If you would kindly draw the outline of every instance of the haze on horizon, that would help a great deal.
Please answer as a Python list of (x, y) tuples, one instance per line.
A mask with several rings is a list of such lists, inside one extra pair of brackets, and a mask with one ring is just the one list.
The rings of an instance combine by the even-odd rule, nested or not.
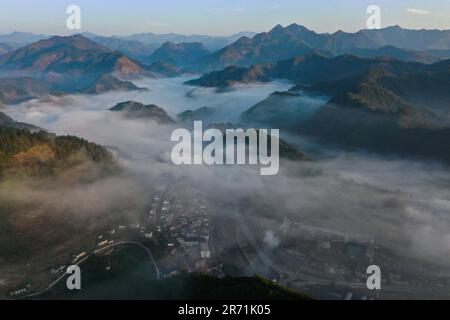
[(201, 0), (189, 2), (179, 0), (155, 1), (134, 0), (114, 3), (105, 1), (67, 0), (56, 2), (48, 0), (41, 0), (38, 6), (35, 1), (27, 0), (6, 1), (1, 0), (0, 22), (0, 34), (10, 33), (14, 31), (23, 31), (36, 33), (65, 35), (74, 33), (66, 28), (66, 8), (72, 4), (80, 5), (82, 16), (82, 28), (79, 32), (90, 32), (102, 35), (127, 35), (141, 32), (218, 35), (229, 35), (243, 31), (263, 32), (270, 29), (277, 24), (287, 25), (294, 23), (303, 25), (317, 32), (335, 32), (339, 30), (353, 32), (366, 28), (366, 7), (375, 4), (382, 8), (381, 27), (396, 25), (410, 29), (450, 29), (450, 0), (437, 0), (432, 3), (421, 0), (402, 0), (394, 2), (385, 0), (348, 0), (334, 5), (324, 0), (309, 1), (301, 0), (258, 1), (254, 0)]

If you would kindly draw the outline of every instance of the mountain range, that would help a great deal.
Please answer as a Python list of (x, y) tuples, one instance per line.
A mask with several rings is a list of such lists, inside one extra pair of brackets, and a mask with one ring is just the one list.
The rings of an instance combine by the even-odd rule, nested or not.
[[(248, 36), (250, 37), (256, 34), (255, 32), (241, 32), (228, 36), (191, 35), (186, 35), (173, 33), (163, 34), (157, 34), (149, 32), (143, 33), (139, 33), (126, 36), (112, 35), (114, 36), (104, 36), (88, 32), (84, 32), (82, 35), (92, 40), (99, 42), (108, 47), (107, 43), (111, 43), (111, 47), (121, 43), (124, 44), (138, 44), (154, 46), (156, 48), (167, 42), (173, 42), (177, 43), (188, 42), (201, 42), (211, 51), (215, 51), (232, 43), (243, 36)], [(49, 38), (52, 36), (41, 34), (36, 34), (28, 32), (22, 32), (16, 31), (9, 34), (0, 35), (0, 43), (4, 43), (9, 44), (14, 47), (21, 47), (43, 39)]]
[(182, 43), (184, 42), (186, 43), (199, 42), (205, 45), (206, 48), (210, 51), (215, 51), (220, 49), (234, 42), (240, 38), (244, 36), (252, 36), (256, 34), (254, 32), (250, 32), (244, 31), (228, 36), (219, 36), (197, 35), (183, 35), (174, 33), (164, 34), (155, 34), (150, 32), (146, 33), (141, 33), (135, 34), (128, 36), (114, 36), (114, 37), (126, 40), (131, 40), (138, 41), (145, 44), (157, 44), (161, 45), (166, 42)]
[(133, 40), (129, 40), (113, 37), (109, 37), (99, 36), (94, 34), (88, 33), (82, 33), (81, 35), (106, 47), (114, 51), (117, 51), (125, 55), (142, 63), (145, 63), (149, 56), (151, 56), (155, 50), (162, 46), (158, 43), (143, 43), (139, 41)]
[[(51, 94), (78, 93), (96, 94), (112, 90), (140, 90), (130, 80), (142, 77), (174, 77), (186, 71), (215, 69), (225, 65), (223, 70), (214, 71), (186, 83), (193, 85), (216, 87), (226, 87), (236, 83), (268, 82), (277, 79), (286, 79), (305, 92), (330, 96), (332, 103), (350, 105), (358, 101), (370, 109), (376, 109), (399, 101), (415, 110), (422, 107), (421, 116), (407, 119), (416, 119), (411, 125), (442, 127), (447, 120), (439, 120), (441, 111), (447, 103), (448, 63), (444, 59), (450, 51), (450, 31), (428, 30), (406, 30), (397, 26), (376, 30), (364, 30), (354, 33), (337, 32), (320, 34), (298, 25), (293, 24), (286, 27), (278, 25), (268, 32), (259, 33), (252, 37), (239, 35), (236, 41), (221, 49), (211, 53), (207, 45), (200, 42), (165, 42), (158, 48), (149, 44), (164, 40), (193, 40), (206, 39), (202, 36), (180, 37), (176, 35), (158, 36), (151, 34), (141, 34), (128, 37), (102, 37), (87, 33), (68, 37), (48, 36), (18, 33), (0, 37), (0, 41), (17, 44), (44, 38), (0, 56), (1, 88), (0, 103), (11, 104)], [(134, 51), (133, 55), (141, 57), (139, 62), (120, 51)], [(429, 102), (433, 100), (433, 108), (428, 107)], [(378, 99), (387, 99), (383, 103)]]
[(271, 63), (264, 62), (247, 67), (229, 66), (222, 70), (208, 73), (199, 78), (188, 81), (187, 84), (208, 87), (226, 87), (238, 83), (268, 82), (278, 79), (285, 79), (297, 84), (309, 84), (324, 81), (335, 81), (360, 75), (375, 67), (380, 66), (402, 71), (417, 72), (421, 70), (436, 69), (435, 65), (429, 65), (403, 61), (387, 58), (363, 58), (348, 54), (330, 58), (318, 52), (313, 52), (301, 56), (297, 56), (289, 59)]
[[(153, 62), (159, 61), (181, 65), (191, 71), (205, 72), (222, 69), (230, 65), (247, 66), (262, 62), (274, 62), (313, 52), (317, 52), (329, 57), (345, 54), (351, 54), (363, 57), (389, 57), (406, 61), (432, 63), (443, 59), (450, 58), (450, 30), (414, 30), (404, 29), (398, 26), (393, 26), (381, 29), (363, 30), (353, 33), (338, 31), (334, 33), (317, 33), (301, 25), (292, 24), (285, 27), (278, 25), (269, 31), (256, 34), (251, 32), (241, 32), (228, 37), (219, 37), (200, 35), (190, 35), (141, 33), (128, 36), (101, 36), (87, 32), (81, 35), (96, 42), (113, 51), (117, 51), (141, 63), (149, 65)], [(49, 37), (50, 36), (16, 32), (9, 35), (0, 36), (0, 54), (11, 50)]]
[[(314, 52), (330, 57), (345, 54), (351, 54), (363, 57), (389, 57), (406, 61), (433, 63), (446, 58), (450, 58), (450, 30), (409, 30), (396, 26), (373, 30), (362, 30), (355, 33), (348, 33), (339, 31), (332, 34), (326, 33), (317, 33), (301, 25), (292, 24), (285, 27), (278, 25), (267, 32), (258, 33), (244, 32), (227, 37), (216, 37), (200, 35), (192, 35), (188, 36), (176, 34), (157, 35), (152, 33), (144, 33), (127, 36), (111, 36), (107, 37), (85, 32), (82, 36), (102, 45), (103, 49), (107, 48), (111, 51), (116, 51), (127, 57), (146, 65), (159, 61), (183, 67), (190, 71), (204, 72), (221, 69), (231, 65), (248, 66), (262, 62), (275, 62)], [(8, 52), (12, 50), (51, 37), (46, 35), (37, 35), (30, 33), (15, 32), (10, 35), (0, 35), (0, 54)]]
[[(299, 84), (293, 87), (287, 92), (276, 92), (243, 113), (241, 117), (245, 123), (259, 123), (299, 133), (313, 136), (327, 143), (333, 143), (339, 146), (429, 158), (450, 162), (450, 153), (446, 146), (450, 137), (450, 93), (448, 89), (450, 85), (450, 60), (442, 61), (431, 65), (399, 61), (390, 59), (366, 59), (349, 56), (326, 58), (315, 56), (313, 65), (316, 72), (309, 73), (307, 67), (302, 66), (304, 59), (300, 59), (300, 66), (296, 69), (295, 59), (282, 62), (287, 64), (287, 68), (281, 68), (280, 73), (290, 75), (291, 79)], [(308, 103), (315, 98), (325, 99), (323, 105), (316, 105)]]
[[(187, 60), (189, 64), (193, 62), (195, 58), (199, 58), (205, 54), (218, 50), (234, 42), (243, 36), (254, 36), (255, 32), (242, 32), (227, 36), (188, 35), (184, 35), (172, 33), (168, 34), (141, 33), (128, 36), (113, 36), (107, 37), (85, 32), (82, 35), (111, 49), (122, 53), (145, 64), (150, 64), (153, 62), (161, 61), (171, 63), (171, 61), (165, 60), (166, 56), (160, 54), (169, 51), (168, 58), (172, 56), (170, 48), (171, 46), (176, 56), (179, 51), (185, 51), (185, 55), (191, 51), (181, 47), (191, 46), (193, 57)], [(200, 45), (202, 48), (196, 48), (195, 44)], [(201, 55), (196, 55), (196, 51), (202, 53)], [(155, 56), (151, 57), (154, 52)], [(160, 50), (155, 53), (159, 48)]]
[(208, 49), (201, 43), (197, 42), (189, 43), (182, 43), (166, 42), (159, 48), (150, 55), (146, 61), (147, 63), (151, 63), (155, 62), (162, 61), (169, 64), (180, 67), (192, 64), (204, 57), (210, 53)]
[(149, 69), (118, 52), (109, 49), (80, 35), (66, 37), (54, 37), (36, 42), (0, 56), (0, 72), (4, 75), (0, 80), (0, 86), (4, 89), (0, 97), (0, 102), (7, 103), (16, 103), (50, 94), (73, 93), (100, 93), (112, 90), (136, 90), (140, 89), (130, 82), (120, 79), (131, 79), (152, 75)]
[(36, 34), (28, 32), (20, 32), (16, 31), (9, 34), (1, 35), (0, 36), (0, 43), (8, 44), (10, 46), (14, 48), (16, 48), (24, 46), (38, 41), (44, 39), (48, 38), (51, 36), (40, 34)]
[(113, 73), (124, 78), (132, 78), (141, 75), (146, 75), (146, 70), (138, 64), (122, 54), (113, 51), (103, 46), (80, 35), (64, 37), (55, 36), (49, 39), (39, 41), (4, 55), (0, 57), (0, 70), (35, 74), (50, 73), (64, 75), (77, 76), (81, 74), (86, 74)]
[[(445, 60), (449, 44), (449, 31), (427, 30), (404, 30), (397, 26), (378, 30), (364, 30), (354, 34), (339, 32), (332, 34), (318, 34), (296, 24), (285, 28), (278, 26), (267, 33), (258, 34), (253, 38), (243, 38), (235, 43), (204, 58), (203, 68), (227, 67), (204, 74), (199, 78), (188, 81), (188, 85), (223, 88), (239, 83), (245, 84), (267, 82), (279, 79), (289, 80), (294, 86), (287, 92), (276, 92), (241, 114), (241, 120), (244, 124), (263, 125), (312, 136), (324, 142), (344, 147), (425, 158), (450, 162), (450, 153), (446, 145), (450, 137), (450, 60)], [(303, 54), (283, 59), (294, 52), (302, 52)]]
[[(221, 69), (230, 65), (248, 66), (262, 62), (274, 62), (309, 53), (315, 51), (330, 56), (340, 55), (350, 53), (373, 57), (378, 54), (390, 56), (396, 58), (400, 56), (417, 61), (434, 61), (443, 57), (450, 58), (447, 54), (450, 47), (450, 30), (407, 30), (397, 26), (389, 27), (382, 29), (364, 30), (354, 33), (348, 33), (341, 31), (332, 34), (326, 33), (317, 33), (295, 23), (285, 27), (278, 25), (268, 32), (259, 33), (253, 37), (242, 37), (234, 43), (211, 54), (200, 61), (194, 67), (198, 70), (209, 71)], [(389, 46), (393, 46), (404, 51), (390, 50)], [(420, 53), (414, 53), (410, 51), (417, 51)], [(366, 50), (376, 50), (371, 52)], [(434, 55), (430, 50), (434, 50)]]

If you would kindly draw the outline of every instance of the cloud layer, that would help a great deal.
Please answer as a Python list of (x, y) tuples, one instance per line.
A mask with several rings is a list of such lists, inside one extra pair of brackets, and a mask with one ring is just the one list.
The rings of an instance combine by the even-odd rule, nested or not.
[[(233, 210), (245, 199), (249, 199), (251, 216), (248, 221), (257, 221), (260, 226), (267, 231), (261, 241), (271, 248), (278, 246), (280, 241), (272, 230), (278, 230), (285, 218), (305, 224), (337, 230), (362, 238), (374, 237), (377, 242), (394, 250), (403, 255), (416, 257), (448, 266), (450, 250), (450, 171), (437, 164), (383, 158), (369, 154), (336, 152), (331, 154), (316, 146), (322, 160), (297, 163), (282, 161), (279, 175), (271, 177), (260, 177), (258, 168), (241, 166), (232, 167), (222, 166), (176, 167), (169, 160), (171, 146), (170, 137), (173, 127), (159, 125), (150, 121), (128, 120), (106, 110), (119, 102), (130, 100), (156, 104), (166, 109), (172, 116), (187, 109), (196, 109), (205, 105), (218, 109), (217, 121), (236, 121), (240, 113), (263, 99), (272, 91), (285, 89), (290, 85), (281, 83), (241, 88), (235, 91), (216, 93), (209, 89), (198, 89), (182, 85), (183, 78), (161, 80), (144, 80), (137, 84), (148, 86), (152, 91), (143, 93), (114, 93), (97, 96), (68, 96), (42, 101), (33, 101), (9, 108), (7, 113), (21, 121), (32, 123), (59, 134), (74, 134), (107, 146), (112, 146), (120, 150), (122, 165), (127, 169), (128, 175), (124, 180), (99, 182), (86, 189), (66, 189), (63, 203), (67, 208), (80, 202), (74, 199), (84, 198), (83, 212), (89, 212), (90, 205), (104, 205), (113, 196), (120, 200), (141, 203), (148, 201), (148, 192), (154, 185), (165, 182), (169, 176), (204, 190), (211, 201), (218, 204), (212, 211), (221, 212)], [(289, 137), (301, 147), (311, 147), (311, 142), (304, 138)], [(39, 200), (46, 191), (28, 190), (28, 194)]]

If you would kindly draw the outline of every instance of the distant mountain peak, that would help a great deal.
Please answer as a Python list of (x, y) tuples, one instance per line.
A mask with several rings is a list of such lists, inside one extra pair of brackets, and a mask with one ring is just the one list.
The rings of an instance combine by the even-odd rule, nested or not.
[[(311, 51), (316, 50), (336, 56), (347, 53), (353, 53), (358, 56), (358, 50), (365, 56), (376, 57), (377, 49), (381, 55), (387, 55), (399, 60), (403, 57), (409, 61), (415, 61), (427, 63), (432, 63), (441, 59), (441, 55), (446, 53), (437, 53), (439, 58), (434, 57), (433, 53), (422, 52), (432, 50), (443, 52), (450, 49), (450, 30), (445, 31), (427, 30), (410, 30), (404, 29), (397, 25), (381, 29), (364, 29), (357, 32), (347, 32), (339, 30), (332, 34), (328, 33), (317, 33), (301, 25), (294, 23), (284, 27), (278, 24), (269, 31), (256, 34), (251, 38), (242, 38), (222, 49), (207, 56), (195, 65), (197, 71), (207, 72), (222, 69), (229, 65), (234, 64), (245, 67), (262, 62), (274, 62), (289, 59), (296, 56), (304, 55)], [(402, 52), (398, 51), (386, 52), (389, 48), (381, 49), (387, 46), (393, 46), (410, 52)], [(363, 50), (373, 50), (373, 53), (360, 51)]]
[(146, 105), (142, 103), (130, 100), (116, 104), (116, 105), (108, 110), (122, 113), (126, 118), (135, 119), (150, 119), (155, 121), (161, 124), (172, 124), (176, 121), (172, 119), (163, 108), (153, 104)]
[(8, 35), (13, 36), (24, 36), (22, 35), (30, 36), (34, 36), (35, 34), (30, 32), (14, 31), (12, 32)]
[(235, 43), (236, 44), (246, 44), (250, 43), (252, 39), (250, 37), (246, 36), (243, 36), (239, 38)]
[(167, 41), (150, 56), (146, 61), (147, 64), (156, 62), (161, 61), (173, 65), (177, 67), (188, 65), (194, 62), (210, 53), (206, 47), (200, 42), (187, 42), (175, 43), (171, 41)]
[(341, 35), (348, 34), (348, 33), (340, 29), (338, 30), (334, 33), (331, 35)]
[(300, 31), (304, 31), (313, 32), (313, 31), (302, 25), (296, 24), (298, 23), (293, 23), (289, 25), (284, 29), (293, 30)]
[(401, 30), (403, 30), (403, 28), (401, 26), (397, 25), (392, 25), (394, 26), (389, 26), (383, 29)]
[(284, 29), (284, 27), (282, 25), (278, 24), (272, 28), (269, 32), (270, 33), (279, 31), (283, 31)]
[[(54, 47), (54, 49), (62, 49), (63, 47), (67, 47), (67, 49), (86, 50), (97, 50), (103, 52), (107, 52), (111, 51), (111, 50), (85, 37), (80, 34), (68, 36), (53, 36), (47, 39), (43, 39), (33, 43), (24, 48), (17, 49), (19, 50), (34, 50), (36, 54), (38, 50), (45, 50)], [(32, 52), (28, 52), (28, 56), (29, 54)]]
[(87, 38), (80, 34), (68, 36), (56, 36), (33, 43), (27, 46), (8, 53), (0, 57), (0, 67), (6, 70), (13, 70), (31, 73), (44, 73), (53, 72), (61, 74), (65, 76), (78, 76), (82, 73), (117, 73), (127, 78), (145, 75), (145, 69), (119, 52), (113, 51), (94, 41)]

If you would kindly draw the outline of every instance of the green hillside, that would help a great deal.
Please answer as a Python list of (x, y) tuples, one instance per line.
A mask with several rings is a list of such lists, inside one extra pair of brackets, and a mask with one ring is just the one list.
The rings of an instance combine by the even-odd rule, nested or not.
[(87, 161), (94, 163), (111, 163), (112, 157), (110, 153), (103, 147), (74, 136), (58, 136), (44, 131), (34, 132), (24, 129), (19, 129), (10, 127), (0, 126), (0, 174), (4, 174), (7, 172), (25, 172), (30, 174), (47, 175), (56, 173), (58, 169), (62, 169), (69, 168)]

